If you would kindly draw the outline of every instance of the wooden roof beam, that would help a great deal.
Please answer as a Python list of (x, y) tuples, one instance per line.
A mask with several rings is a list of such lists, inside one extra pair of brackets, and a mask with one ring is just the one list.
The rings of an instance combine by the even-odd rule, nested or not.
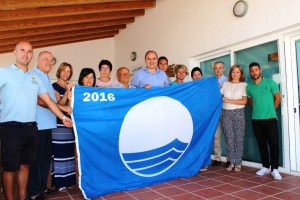
[(25, 29), (21, 29), (17, 31), (0, 31), (0, 38), (5, 39), (5, 38), (22, 37), (37, 35), (46, 34), (57, 33), (67, 31), (80, 31), (80, 30), (96, 28), (101, 27), (105, 28), (106, 27), (119, 25), (123, 26), (128, 23), (133, 23), (135, 18), (131, 17), (133, 18), (128, 18), (112, 20), (107, 20), (95, 22), (83, 23), (68, 25), (64, 25), (47, 27), (39, 28)]
[(24, 9), (16, 10), (0, 11), (0, 21), (11, 21), (16, 20), (35, 19), (42, 18), (59, 16), (76, 15), (106, 12), (121, 11), (130, 10), (143, 9), (148, 8), (155, 7), (155, 0), (149, 1), (139, 1), (112, 3), (106, 3), (96, 4), (84, 5), (64, 6), (44, 8), (40, 8)]
[(21, 41), (41, 41), (58, 38), (63, 38), (77, 36), (81, 36), (95, 34), (102, 33), (108, 35), (114, 35), (119, 33), (119, 29), (123, 29), (126, 28), (126, 25), (118, 25), (120, 26), (107, 27), (103, 28), (87, 29), (75, 31), (60, 32), (56, 33), (46, 34), (36, 35), (28, 36), (24, 36), (12, 38), (8, 39), (10, 40), (4, 39), (0, 39), (0, 43), (1, 45), (5, 45), (16, 44)]
[(136, 1), (134, 0), (66, 0), (62, 1), (54, 0), (28, 0), (24, 1), (16, 0), (1, 0), (0, 9), (3, 10), (12, 10), (26, 8), (30, 8), (49, 7), (61, 6), (76, 5), (81, 5), (95, 3), (104, 3), (119, 2), (132, 1)]
[(113, 19), (129, 18), (130, 17), (142, 16), (146, 13), (145, 12), (144, 10), (134, 10), (130, 11), (110, 12), (104, 13), (92, 14), (69, 16), (50, 18), (45, 18), (33, 20), (19, 20), (8, 22), (1, 22), (0, 25), (0, 31), (4, 31), (13, 30), (15, 31), (21, 29), (34, 28), (50, 26), (59, 25), (64, 25), (81, 23), (86, 22), (99, 21)]
[[(81, 37), (75, 36), (76, 37), (63, 38), (55, 39), (40, 41), (35, 41), (31, 42), (32, 45), (34, 49), (36, 48), (53, 46), (56, 45), (60, 45), (73, 43), (78, 42), (87, 41), (100, 39), (114, 37), (114, 35), (98, 34), (93, 34), (91, 35), (86, 35)], [(11, 44), (9, 45), (5, 45), (1, 46), (0, 44), (0, 53), (6, 53), (11, 52), (14, 50), (15, 46), (15, 44)]]

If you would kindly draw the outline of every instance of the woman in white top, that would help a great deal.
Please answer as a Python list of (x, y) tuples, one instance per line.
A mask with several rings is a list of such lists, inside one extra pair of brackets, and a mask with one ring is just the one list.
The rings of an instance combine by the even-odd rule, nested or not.
[(100, 74), (100, 76), (96, 81), (96, 87), (103, 88), (113, 88), (117, 86), (118, 85), (118, 81), (114, 80), (110, 77), (110, 74), (112, 70), (112, 65), (110, 61), (108, 60), (101, 60), (98, 66)]
[(228, 157), (231, 164), (226, 169), (227, 171), (231, 171), (234, 169), (235, 173), (241, 171), (242, 158), (243, 154), (243, 148), (245, 129), (245, 114), (244, 109), (246, 102), (247, 104), (246, 86), (244, 74), (242, 67), (239, 65), (233, 65), (230, 70), (228, 78), (228, 81), (224, 83), (222, 89), (221, 87), (221, 92), (223, 96), (222, 115), (223, 124), (223, 128)]

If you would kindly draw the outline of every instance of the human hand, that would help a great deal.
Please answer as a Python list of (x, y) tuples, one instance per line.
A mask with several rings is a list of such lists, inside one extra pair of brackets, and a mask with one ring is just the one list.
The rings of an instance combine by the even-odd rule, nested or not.
[(74, 83), (72, 82), (68, 83), (66, 86), (66, 90), (69, 91), (71, 90), (74, 85)]
[(62, 120), (63, 124), (67, 127), (71, 128), (73, 126), (73, 122), (72, 121), (69, 117), (65, 116), (62, 118)]
[(149, 89), (152, 87), (150, 84), (147, 84), (143, 87)]
[(228, 103), (229, 101), (229, 99), (225, 97), (223, 97), (223, 102)]

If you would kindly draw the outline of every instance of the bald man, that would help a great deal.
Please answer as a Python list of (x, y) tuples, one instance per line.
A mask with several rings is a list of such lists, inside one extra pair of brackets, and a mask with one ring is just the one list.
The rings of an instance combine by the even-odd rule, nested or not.
[(117, 71), (116, 77), (117, 77), (119, 84), (115, 87), (120, 88), (133, 88), (133, 86), (131, 86), (129, 82), (130, 82), (130, 72), (128, 68), (126, 67), (120, 67)]
[(17, 175), (17, 185), (18, 199), (21, 200), (25, 199), (29, 172), (29, 166), (36, 162), (37, 144), (37, 128), (36, 117), (37, 101), (38, 97), (43, 100), (52, 112), (58, 117), (63, 120), (63, 123), (68, 127), (72, 127), (72, 121), (61, 112), (54, 101), (51, 98), (43, 86), (41, 81), (38, 77), (28, 70), (29, 63), (31, 62), (33, 55), (33, 49), (31, 44), (27, 42), (19, 42), (15, 47), (13, 52), (16, 58), (15, 64), (0, 68), (0, 91), (1, 97), (0, 102), (1, 106), (0, 115), (0, 121), (2, 148), (3, 172), (2, 177), (5, 195), (7, 200), (14, 200), (14, 176)]

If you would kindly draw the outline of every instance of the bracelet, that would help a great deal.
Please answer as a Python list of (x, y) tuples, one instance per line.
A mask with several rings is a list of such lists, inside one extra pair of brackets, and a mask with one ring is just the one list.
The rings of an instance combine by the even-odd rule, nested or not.
[(65, 114), (62, 118), (62, 120), (63, 122), (66, 118)]

